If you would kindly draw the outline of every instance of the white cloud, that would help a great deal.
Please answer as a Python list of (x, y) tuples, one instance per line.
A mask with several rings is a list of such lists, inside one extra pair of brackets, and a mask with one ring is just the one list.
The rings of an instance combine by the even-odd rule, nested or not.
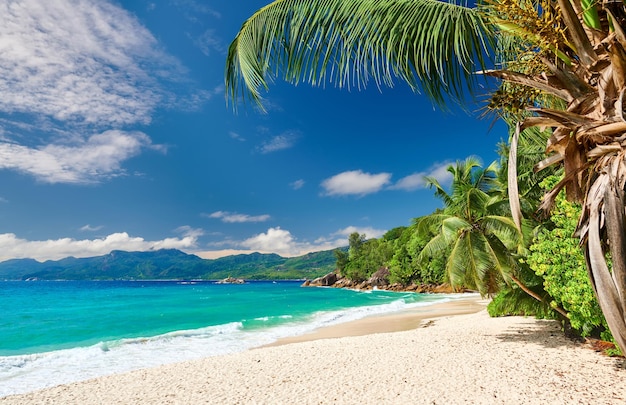
[(232, 246), (236, 247), (238, 252), (242, 253), (246, 252), (275, 253), (285, 257), (291, 257), (303, 255), (310, 252), (328, 250), (347, 245), (347, 238), (335, 238), (328, 239), (322, 238), (318, 239), (315, 243), (303, 242), (298, 241), (288, 230), (284, 230), (279, 227), (269, 228), (267, 232), (258, 234), (240, 242), (233, 242)]
[(201, 236), (205, 234), (204, 230), (197, 228), (193, 228), (189, 226), (185, 225), (186, 226), (181, 226), (175, 229), (175, 232), (181, 234), (185, 237), (190, 237), (194, 239), (196, 239)]
[(3, 2), (0, 6), (3, 22), (0, 26), (0, 96), (0, 141), (1, 168), (13, 170), (36, 177), (40, 181), (51, 183), (90, 183), (123, 174), (122, 165), (125, 160), (137, 155), (146, 147), (156, 148), (145, 134), (121, 130), (128, 125), (148, 125), (156, 108), (194, 109), (215, 95), (216, 91), (224, 92), (222, 86), (212, 90), (192, 89), (186, 81), (186, 71), (177, 60), (163, 51), (155, 38), (132, 14), (107, 0), (51, 0), (44, 2), (37, 0), (24, 0), (19, 2)]
[(438, 180), (440, 184), (449, 184), (452, 179), (452, 174), (446, 170), (453, 163), (449, 162), (444, 162), (433, 166), (426, 171), (412, 174), (401, 179), (389, 188), (408, 191), (413, 191), (417, 189), (426, 187), (425, 176), (432, 177)]
[(158, 81), (167, 77), (173, 78), (179, 69), (177, 62), (159, 49), (157, 41), (130, 13), (106, 1), (86, 0), (73, 1), (51, 0), (44, 2), (37, 0), (26, 0), (18, 2), (9, 2), (0, 7), (4, 22), (0, 26), (0, 91), (0, 110), (7, 112), (19, 112), (47, 116), (62, 122), (116, 125), (151, 122), (150, 114), (164, 96)]
[(48, 145), (37, 148), (33, 148), (11, 143), (0, 143), (0, 168), (17, 171), (34, 177), (40, 181), (47, 183), (71, 183), (80, 184), (93, 183), (105, 178), (115, 177), (124, 174), (121, 163), (126, 160), (139, 154), (142, 149), (149, 148), (164, 150), (162, 146), (152, 145), (150, 139), (144, 134), (140, 132), (127, 132), (111, 130), (93, 136), (78, 145)]
[(323, 181), (321, 185), (325, 190), (325, 195), (333, 196), (334, 195), (357, 195), (361, 196), (377, 192), (389, 183), (391, 177), (391, 173), (383, 173), (375, 174), (365, 173), (360, 170), (355, 171), (348, 171), (338, 174)]
[(273, 137), (269, 140), (263, 143), (259, 148), (260, 152), (264, 154), (286, 149), (291, 148), (294, 144), (299, 135), (296, 131), (288, 131)]
[(86, 225), (80, 228), (80, 231), (89, 232), (95, 232), (100, 230), (104, 227), (102, 226), (92, 226), (89, 224)]
[(78, 240), (71, 238), (64, 238), (52, 240), (32, 241), (22, 239), (11, 233), (0, 234), (0, 261), (17, 258), (32, 258), (40, 261), (51, 260), (58, 260), (69, 256), (78, 257), (92, 257), (106, 254), (113, 250), (138, 251), (145, 251), (163, 249), (195, 249), (197, 245), (197, 238), (192, 235), (187, 235), (180, 238), (170, 238), (154, 241), (148, 241), (140, 237), (131, 237), (125, 232), (111, 234), (101, 239), (88, 239)]
[(303, 255), (312, 252), (330, 250), (348, 245), (348, 238), (351, 233), (356, 232), (360, 234), (365, 234), (368, 239), (381, 237), (386, 231), (368, 227), (360, 227), (348, 226), (329, 235), (318, 238), (314, 242), (300, 241), (292, 235), (290, 231), (279, 228), (281, 227), (270, 228), (265, 232), (253, 236), (242, 241), (236, 241), (231, 239), (227, 239), (219, 242), (211, 243), (209, 246), (220, 248), (216, 250), (193, 251), (194, 254), (204, 258), (213, 259), (229, 255), (238, 254), (249, 254), (254, 252), (265, 253), (273, 253), (278, 254), (284, 257), (291, 257)]
[(301, 189), (304, 186), (305, 182), (304, 180), (300, 179), (295, 181), (291, 183), (290, 182), (290, 186), (295, 190)]
[(212, 8), (208, 6), (203, 2), (199, 2), (194, 0), (175, 0), (173, 3), (184, 10), (187, 18), (194, 22), (198, 20), (197, 14), (202, 14), (214, 17), (215, 18), (221, 18), (221, 14)]
[(384, 235), (387, 231), (368, 227), (361, 227), (349, 226), (337, 231), (332, 235), (337, 236), (341, 236), (345, 238), (344, 245), (347, 245), (348, 241), (348, 237), (353, 233), (365, 234), (367, 239), (375, 238), (379, 238)]
[(270, 219), (270, 215), (264, 214), (265, 215), (252, 216), (245, 214), (232, 213), (223, 211), (217, 211), (210, 214), (204, 214), (205, 217), (219, 219), (223, 222), (228, 223), (241, 223), (260, 222), (264, 222)]
[(231, 131), (229, 133), (230, 138), (237, 140), (241, 142), (245, 141), (245, 138), (243, 137), (239, 134), (235, 132)]
[(289, 231), (283, 230), (278, 227), (268, 229), (267, 233), (261, 233), (243, 241), (239, 245), (254, 251), (261, 251), (286, 252), (290, 252), (294, 245), (294, 241), (293, 237)]
[(201, 35), (193, 40), (194, 44), (198, 47), (205, 56), (210, 56), (213, 50), (217, 52), (217, 53), (221, 54), (225, 52), (225, 47), (222, 40), (217, 36), (214, 30), (211, 29), (207, 30)]

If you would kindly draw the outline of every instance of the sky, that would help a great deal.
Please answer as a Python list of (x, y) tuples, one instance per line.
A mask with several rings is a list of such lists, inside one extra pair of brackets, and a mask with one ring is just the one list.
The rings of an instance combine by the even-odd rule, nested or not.
[(274, 253), (288, 257), (347, 245), (349, 233), (358, 232), (374, 239), (442, 206), (422, 179), (427, 174), (449, 184), (446, 167), (458, 160), (477, 155), (486, 165), (497, 158), (497, 143), (508, 136), (503, 124), (479, 118), (480, 102), (464, 111), (454, 106), (447, 112), (433, 106), (431, 101), (398, 81), (393, 88), (370, 86), (362, 91), (286, 83), (277, 78), (264, 95), (266, 114), (249, 103), (239, 104), (236, 112), (225, 100), (224, 71), (227, 48), (244, 21), (268, 1), (156, 0), (0, 0), (0, 188), (0, 261), (30, 257), (40, 261), (103, 255), (113, 250), (144, 251), (170, 247), (206, 258), (250, 252)]

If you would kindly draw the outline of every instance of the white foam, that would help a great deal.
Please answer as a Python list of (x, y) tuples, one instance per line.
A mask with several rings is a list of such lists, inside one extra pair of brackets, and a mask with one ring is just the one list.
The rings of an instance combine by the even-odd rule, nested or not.
[[(249, 330), (244, 329), (242, 323), (238, 322), (192, 330), (181, 330), (153, 337), (126, 339), (101, 343), (88, 347), (63, 350), (27, 355), (0, 357), (0, 397), (13, 394), (24, 393), (47, 387), (94, 378), (106, 375), (205, 357), (236, 353), (273, 342), (281, 338), (305, 334), (322, 327), (351, 321), (374, 315), (400, 311), (410, 308), (430, 305), (455, 299), (456, 295), (426, 297), (421, 302), (405, 303), (407, 295), (387, 304), (352, 308), (338, 311), (319, 312), (302, 321), (289, 321), (279, 326)], [(285, 315), (280, 318), (293, 319), (291, 315)], [(459, 298), (468, 296), (459, 294)]]

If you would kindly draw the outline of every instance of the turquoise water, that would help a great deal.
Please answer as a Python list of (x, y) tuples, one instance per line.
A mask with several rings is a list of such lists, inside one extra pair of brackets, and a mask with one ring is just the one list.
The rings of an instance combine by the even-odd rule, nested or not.
[(28, 391), (49, 386), (140, 368), (203, 357), (237, 352), (273, 342), (279, 338), (303, 334), (320, 327), (349, 321), (371, 315), (401, 310), (448, 300), (455, 297), (381, 291), (362, 292), (343, 289), (300, 287), (301, 282), (254, 282), (238, 285), (203, 282), (122, 281), (118, 282), (0, 282), (0, 396)]

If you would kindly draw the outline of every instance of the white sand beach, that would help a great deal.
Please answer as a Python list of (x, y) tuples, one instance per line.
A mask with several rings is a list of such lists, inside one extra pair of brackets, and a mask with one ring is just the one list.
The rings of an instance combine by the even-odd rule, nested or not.
[(51, 388), (27, 394), (0, 398), (0, 404), (622, 404), (626, 403), (626, 372), (623, 359), (608, 358), (586, 346), (565, 338), (557, 323), (521, 317), (490, 318), (484, 309), (484, 302), (474, 299), (444, 304), (425, 312), (416, 311), (366, 319), (270, 346), (239, 353), (125, 373)]

